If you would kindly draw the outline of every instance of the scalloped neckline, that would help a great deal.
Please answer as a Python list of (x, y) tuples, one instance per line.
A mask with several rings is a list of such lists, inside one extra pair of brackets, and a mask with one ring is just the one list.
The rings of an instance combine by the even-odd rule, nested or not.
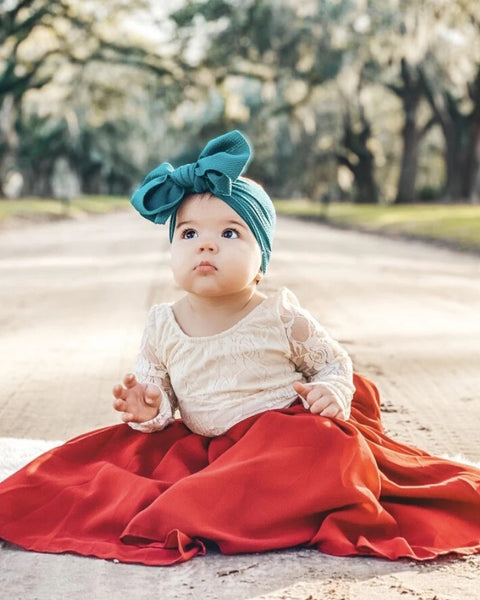
[(204, 336), (192, 336), (185, 333), (179, 324), (175, 316), (173, 309), (173, 302), (167, 304), (169, 317), (175, 328), (181, 335), (183, 337), (189, 340), (198, 341), (204, 341), (217, 339), (223, 337), (232, 333), (251, 318), (263, 307), (271, 301), (275, 299), (276, 295), (274, 296), (267, 296), (263, 301), (258, 304), (249, 312), (232, 326), (215, 334)]

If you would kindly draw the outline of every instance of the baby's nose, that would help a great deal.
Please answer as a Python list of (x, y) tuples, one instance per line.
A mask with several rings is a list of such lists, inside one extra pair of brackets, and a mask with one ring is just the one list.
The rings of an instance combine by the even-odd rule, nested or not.
[(198, 251), (201, 252), (215, 252), (219, 249), (217, 245), (213, 240), (209, 239), (204, 239), (206, 240), (201, 240), (198, 245)]

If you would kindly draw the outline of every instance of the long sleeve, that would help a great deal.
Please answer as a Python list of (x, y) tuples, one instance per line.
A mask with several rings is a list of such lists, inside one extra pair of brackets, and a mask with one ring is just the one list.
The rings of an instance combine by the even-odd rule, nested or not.
[(148, 384), (152, 384), (158, 387), (161, 392), (161, 402), (157, 416), (150, 420), (142, 423), (129, 423), (130, 427), (136, 430), (146, 433), (162, 430), (174, 420), (173, 415), (177, 405), (177, 400), (170, 382), (170, 378), (165, 366), (159, 359), (156, 349), (157, 328), (156, 325), (156, 308), (154, 305), (150, 310), (147, 317), (146, 324), (141, 343), (140, 352), (134, 370), (137, 380), (141, 383)]
[(326, 387), (334, 396), (343, 413), (345, 419), (349, 418), (352, 397), (354, 392), (352, 362), (346, 351), (327, 332), (312, 316), (309, 312), (294, 304), (296, 300), (294, 296), (289, 294), (281, 306), (281, 317), (289, 344), (291, 353), (290, 358), (298, 371), (302, 373), (308, 383), (314, 383)]

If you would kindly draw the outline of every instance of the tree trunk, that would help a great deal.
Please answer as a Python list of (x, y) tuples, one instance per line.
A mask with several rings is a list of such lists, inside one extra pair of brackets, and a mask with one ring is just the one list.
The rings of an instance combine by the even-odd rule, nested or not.
[(419, 146), (422, 138), (434, 121), (429, 121), (424, 127), (419, 127), (417, 123), (418, 109), (423, 93), (423, 84), (417, 68), (410, 65), (405, 58), (402, 58), (400, 70), (402, 85), (389, 87), (398, 95), (402, 102), (405, 120), (402, 131), (402, 152), (401, 165), (395, 202), (399, 204), (412, 203), (416, 200), (416, 184), (418, 165)]
[(352, 161), (346, 154), (337, 154), (337, 161), (348, 168), (352, 173), (354, 177), (355, 195), (354, 199), (356, 203), (368, 204), (366, 203), (379, 203), (379, 191), (375, 176), (375, 161), (374, 156), (368, 146), (371, 135), (371, 128), (369, 123), (361, 106), (359, 107), (360, 117), (360, 126), (355, 128), (352, 123), (350, 111), (347, 109), (344, 114), (343, 127), (344, 125), (343, 144), (348, 152), (354, 155), (356, 160)]
[(414, 119), (407, 117), (402, 134), (403, 146), (401, 164), (395, 203), (400, 204), (413, 203), (416, 199), (416, 183), (418, 164), (419, 142), (419, 137), (417, 127)]
[(428, 80), (424, 72), (419, 70), (425, 93), (434, 114), (441, 127), (445, 141), (445, 155), (446, 173), (445, 198), (450, 201), (476, 201), (476, 197), (479, 175), (480, 153), (480, 67), (476, 75), (475, 79), (469, 87), (470, 99), (474, 107), (470, 113), (461, 112), (459, 102), (445, 89), (435, 93), (432, 82)]
[(14, 96), (9, 94), (0, 99), (0, 197), (5, 197), (6, 191), (2, 185), (7, 179), (10, 172), (17, 170), (17, 154), (19, 142), (15, 127), (18, 112)]
[(465, 196), (469, 201), (477, 202), (479, 192), (478, 187), (480, 160), (480, 69), (476, 81), (472, 90), (472, 98), (475, 104), (471, 116), (469, 132), (470, 133), (465, 168), (465, 182), (467, 187)]
[(446, 174), (445, 196), (448, 201), (453, 202), (458, 201), (464, 197), (465, 191), (464, 171), (466, 156), (465, 148), (462, 147), (463, 127), (459, 121), (452, 127), (450, 131), (445, 132), (445, 152)]
[(480, 132), (478, 126), (473, 122), (472, 115), (456, 119), (453, 126), (449, 132), (445, 134), (446, 147), (445, 154), (445, 159), (447, 170), (447, 179), (445, 191), (446, 198), (451, 201), (471, 201), (476, 199), (476, 185), (478, 177), (479, 166)]
[(356, 191), (355, 202), (361, 204), (379, 204), (379, 193), (377, 184), (374, 177), (373, 156), (359, 162), (358, 168), (355, 169), (355, 177)]

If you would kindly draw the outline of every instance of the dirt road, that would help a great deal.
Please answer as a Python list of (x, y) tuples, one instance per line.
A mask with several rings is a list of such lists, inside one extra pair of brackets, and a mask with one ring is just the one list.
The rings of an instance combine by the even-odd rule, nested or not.
[[(287, 285), (353, 356), (355, 369), (378, 383), (384, 402), (384, 420), (390, 435), (436, 454), (461, 455), (480, 462), (480, 258), (421, 244), (337, 230), (303, 222), (280, 219), (270, 270), (262, 286), (265, 293)], [(0, 437), (60, 440), (118, 421), (111, 408), (110, 388), (134, 362), (147, 308), (153, 302), (175, 299), (179, 293), (172, 283), (168, 266), (167, 232), (127, 212), (108, 216), (9, 228), (0, 231)], [(5, 547), (0, 552), (0, 586), (10, 591), (6, 598), (122, 598), (130, 593), (136, 598), (149, 598), (160, 593), (162, 598), (274, 599), (384, 599), (462, 600), (479, 598), (479, 559), (445, 560), (426, 565), (355, 558), (339, 559), (304, 550), (229, 557), (211, 555), (174, 568), (156, 569), (74, 557), (37, 555)]]

